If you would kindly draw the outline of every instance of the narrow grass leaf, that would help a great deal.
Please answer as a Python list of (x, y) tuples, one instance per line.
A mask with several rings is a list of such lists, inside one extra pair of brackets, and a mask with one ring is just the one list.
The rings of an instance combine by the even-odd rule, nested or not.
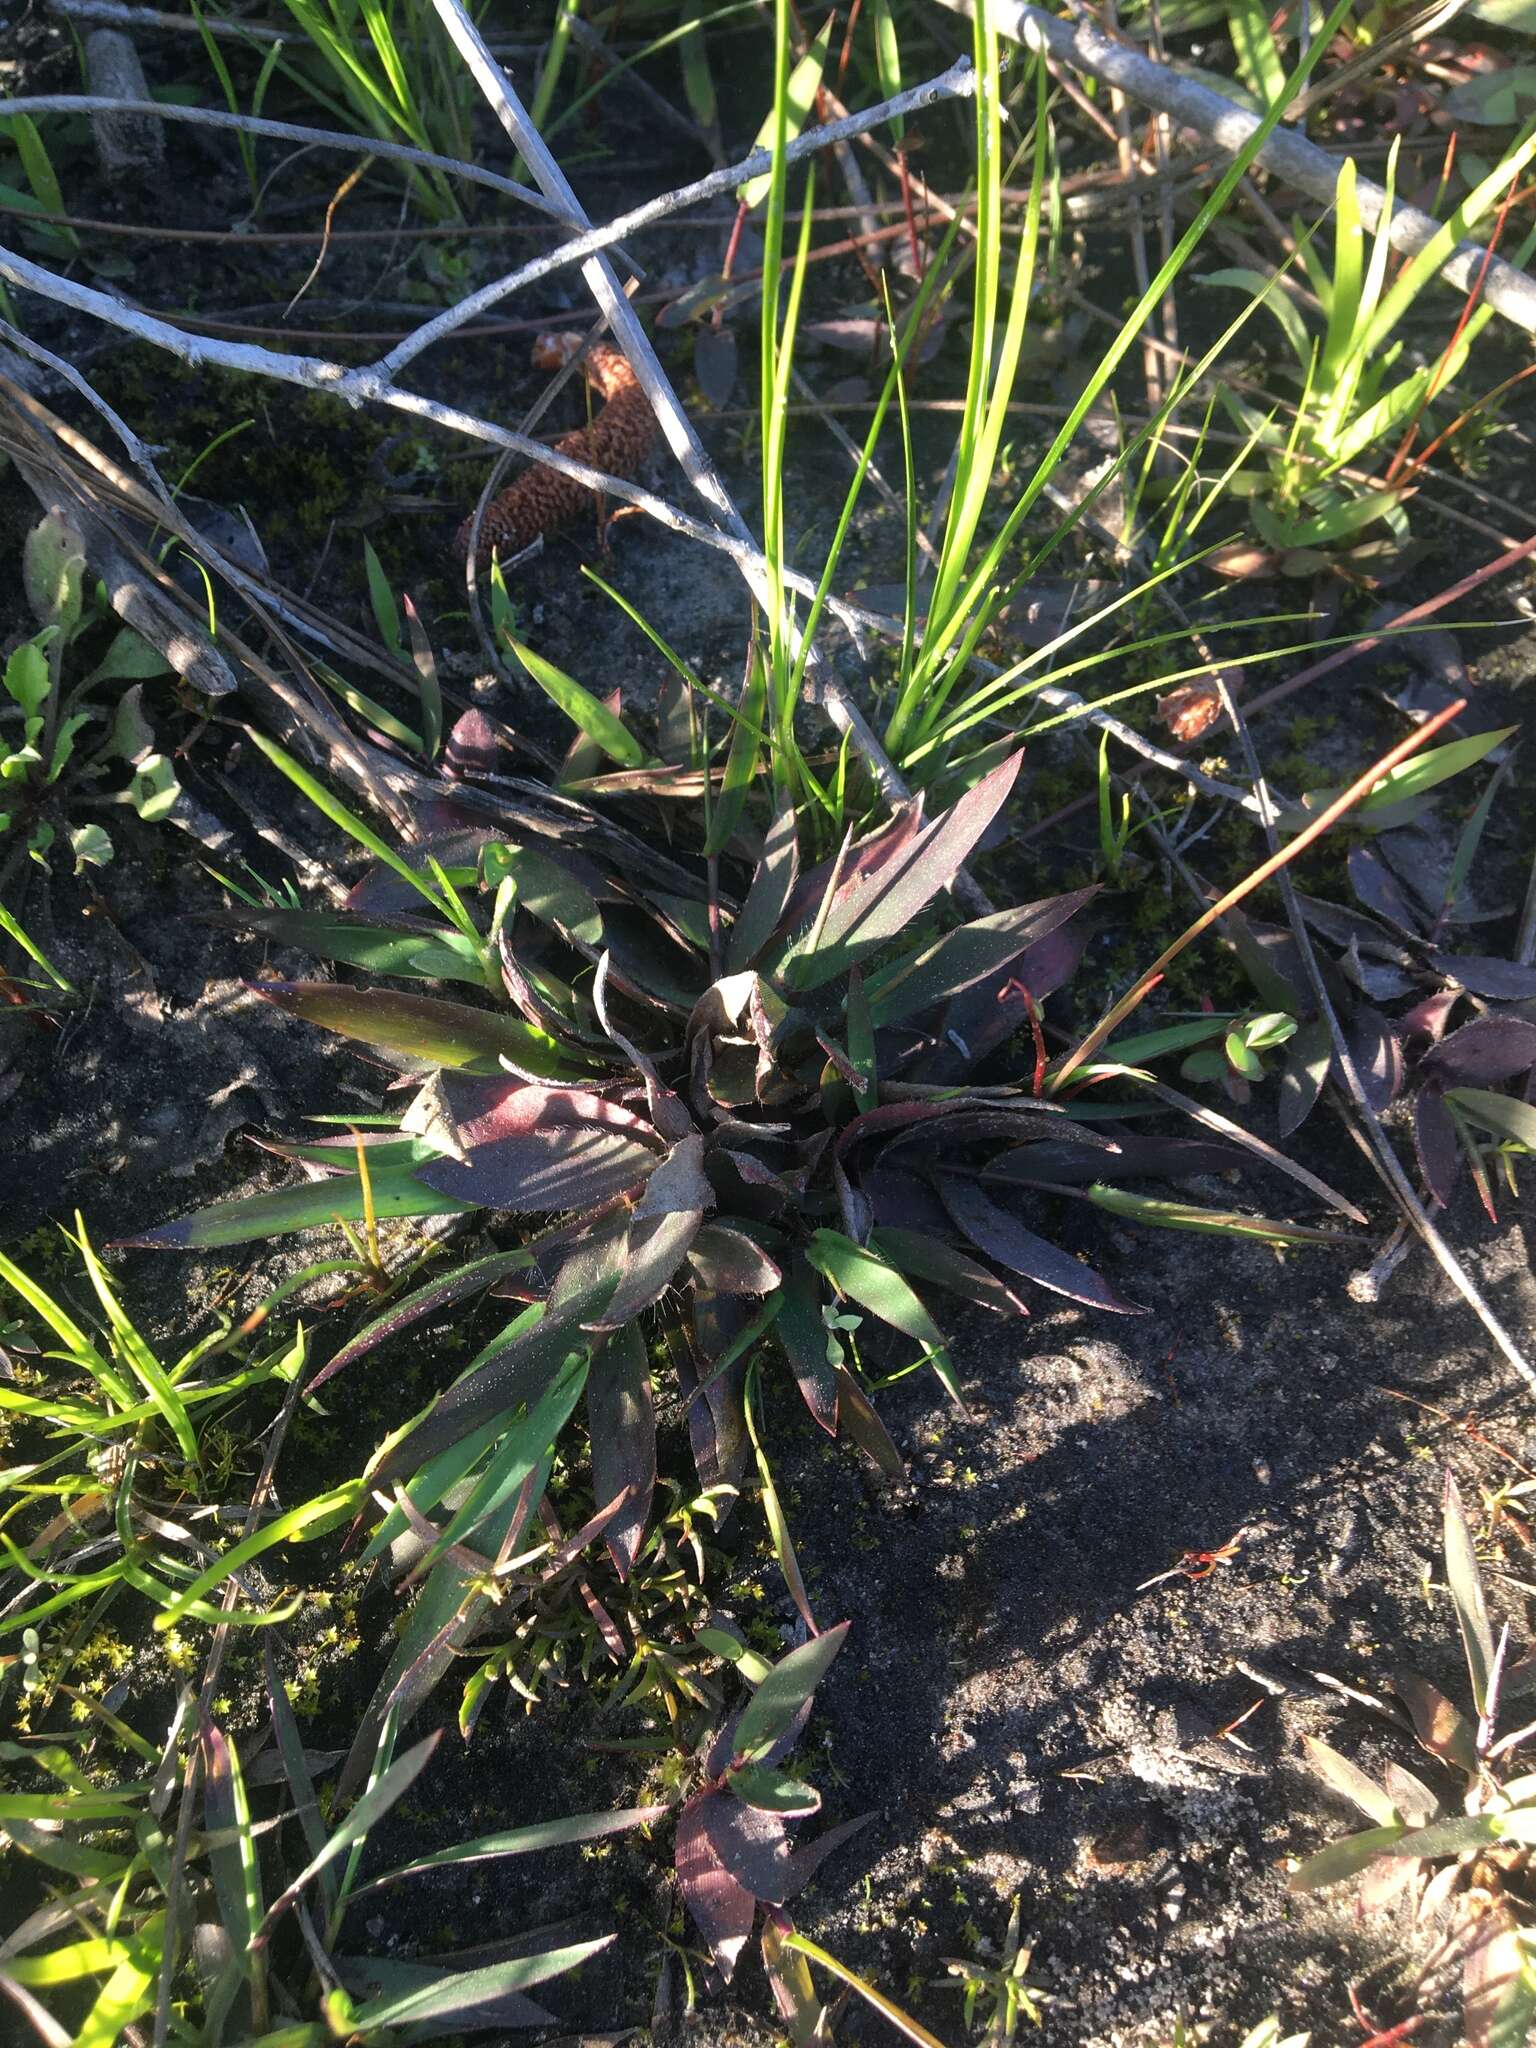
[(1259, 1239), (1276, 1243), (1358, 1244), (1359, 1240), (1350, 1234), (1247, 1214), (1143, 1196), (1098, 1182), (1087, 1189), (1088, 1199), (1100, 1208), (1147, 1226)]
[(587, 1842), (652, 1824), (669, 1812), (665, 1804), (571, 1815), (483, 1836), (422, 1857), (382, 1874), (357, 1890), (355, 1898), (431, 1869), (470, 1864), (539, 1852), (546, 1849)]
[(471, 2026), (478, 2011), (513, 1993), (566, 1973), (611, 1944), (612, 1935), (536, 1955), (514, 1959), (476, 1970), (447, 1974), (435, 1984), (373, 2001), (353, 2013), (352, 2024), (360, 2035), (448, 2020)]
[(428, 1764), (443, 1734), (438, 1729), (392, 1763), (360, 1797), (320, 1851), (274, 1901), (252, 1938), (256, 1944), (266, 1944), (277, 1921), (300, 1895), (309, 1882), (355, 1844), (363, 1843), (376, 1822), (395, 1805)]
[(1494, 1640), (1471, 1532), (1454, 1477), (1448, 1472), (1445, 1478), (1442, 1515), (1446, 1576), (1464, 1649), (1474, 1703), (1480, 1716), (1486, 1713), (1495, 1658)]
[(200, 1462), (198, 1439), (184, 1401), (170, 1381), (157, 1358), (122, 1307), (90, 1243), (81, 1214), (76, 1211), (76, 1241), (88, 1275), (110, 1323), (120, 1352), (173, 1432), (189, 1465), (196, 1468)]

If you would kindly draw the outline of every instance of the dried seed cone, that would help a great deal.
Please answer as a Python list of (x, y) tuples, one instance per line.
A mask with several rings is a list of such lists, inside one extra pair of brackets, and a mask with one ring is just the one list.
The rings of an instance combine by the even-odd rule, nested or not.
[[(552, 445), (559, 452), (620, 478), (634, 477), (652, 444), (655, 428), (653, 412), (625, 356), (610, 346), (597, 346), (582, 365), (588, 384), (606, 401), (588, 426), (561, 436)], [(555, 470), (535, 465), (491, 501), (481, 526), (477, 567), (487, 569), (493, 552), (509, 558), (539, 538), (573, 523), (594, 507), (596, 493)], [(555, 368), (581, 346), (579, 335), (541, 335), (532, 355), (537, 367)], [(461, 559), (468, 550), (473, 519), (467, 519), (459, 530), (455, 547)]]

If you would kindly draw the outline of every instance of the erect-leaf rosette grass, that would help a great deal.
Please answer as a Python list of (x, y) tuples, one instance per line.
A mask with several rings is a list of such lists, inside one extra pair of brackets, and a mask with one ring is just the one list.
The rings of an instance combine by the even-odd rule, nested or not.
[[(487, 1555), (516, 1540), (516, 1510), (577, 1401), (586, 1400), (597, 1501), (622, 1500), (603, 1532), (621, 1574), (642, 1542), (655, 1475), (653, 1361), (660, 1351), (676, 1370), (701, 1483), (731, 1485), (749, 1457), (748, 1365), (762, 1339), (778, 1349), (820, 1427), (845, 1434), (890, 1474), (903, 1468), (862, 1377), (855, 1331), (882, 1324), (960, 1400), (959, 1385), (929, 1299), (941, 1290), (1004, 1315), (1024, 1315), (1034, 1289), (1118, 1314), (1139, 1312), (1106, 1278), (1039, 1229), (1043, 1195), (1080, 1197), (1102, 1182), (1226, 1170), (1242, 1155), (1207, 1139), (1116, 1137), (1045, 1097), (1033, 1051), (1028, 1086), (986, 1084), (984, 1062), (1038, 1024), (1041, 1004), (1077, 967), (1085, 889), (955, 923), (944, 894), (1004, 812), (1021, 756), (1005, 758), (931, 819), (919, 801), (805, 869), (795, 811), (782, 798), (754, 825), (751, 749), (739, 780), (735, 739), (713, 804), (676, 803), (706, 786), (664, 704), (655, 759), (621, 726), (644, 766), (567, 780), (561, 829), (513, 836), (496, 819), (505, 735), (474, 711), (452, 733), (443, 799), (404, 858), (323, 800), (382, 857), (341, 912), (255, 911), (240, 920), (270, 938), (418, 983), (456, 980), (505, 994), (501, 1010), (388, 987), (316, 982), (254, 984), (277, 1007), (358, 1041), (421, 1085), (395, 1127), (276, 1148), (320, 1176), (270, 1194), (215, 1205), (132, 1240), (150, 1246), (222, 1246), (339, 1220), (493, 1211), (529, 1229), (515, 1249), (476, 1260), (393, 1301), (330, 1359), (323, 1380), (426, 1317), (489, 1289), (527, 1306), (375, 1460), (370, 1481), (386, 1508), (404, 1486), (416, 1517), (450, 1505), (428, 1561), (462, 1544)], [(659, 841), (666, 798), (672, 851), (648, 853), (643, 833)], [(374, 1539), (376, 1549), (406, 1526), (397, 1504)], [(427, 1670), (439, 1652), (429, 1631), (410, 1653)], [(267, 748), (313, 795), (319, 785)]]

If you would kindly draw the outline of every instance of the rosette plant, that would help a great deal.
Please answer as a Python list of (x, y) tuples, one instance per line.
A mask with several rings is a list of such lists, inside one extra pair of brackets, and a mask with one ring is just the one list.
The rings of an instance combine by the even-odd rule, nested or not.
[[(960, 1399), (948, 1351), (924, 1297), (940, 1289), (1005, 1315), (1025, 1314), (1034, 1289), (1120, 1314), (1136, 1311), (1101, 1274), (1034, 1227), (1041, 1189), (1081, 1194), (1098, 1181), (1221, 1170), (1240, 1155), (1206, 1140), (1118, 1137), (1045, 1099), (1043, 1050), (1031, 1051), (1029, 1085), (985, 1085), (978, 1073), (1077, 966), (1086, 889), (955, 922), (944, 895), (1003, 812), (1020, 760), (1004, 759), (932, 819), (918, 802), (819, 863), (801, 864), (802, 824), (784, 792), (753, 829), (757, 740), (738, 722), (721, 777), (688, 752), (664, 706), (656, 757), (645, 752), (613, 709), (585, 699), (584, 716), (616, 771), (565, 773), (558, 798), (505, 772), (510, 737), (476, 711), (458, 721), (446, 759), (449, 779), (408, 858), (389, 848), (274, 747), (268, 753), (380, 857), (341, 912), (251, 911), (240, 922), (272, 939), (413, 982), (458, 980), (480, 991), (480, 1002), (335, 981), (254, 983), (280, 1009), (358, 1041), (417, 1085), (408, 1107), (383, 1128), (279, 1148), (314, 1176), (300, 1185), (202, 1210), (130, 1241), (153, 1246), (226, 1245), (325, 1222), (489, 1211), (519, 1219), (523, 1242), (440, 1276), (391, 1304), (329, 1361), (327, 1376), (447, 1305), (492, 1288), (526, 1306), (375, 1462), (369, 1481), (385, 1497), (407, 1482), (414, 1512), (452, 1505), (432, 1557), (459, 1543), (513, 1498), (583, 1394), (591, 1427), (594, 1497), (617, 1504), (602, 1531), (622, 1573), (645, 1530), (656, 1467), (651, 1377), (661, 1356), (677, 1375), (702, 1484), (730, 1484), (748, 1456), (747, 1370), (760, 1338), (776, 1344), (817, 1422), (899, 1474), (902, 1462), (871, 1401), (849, 1335), (872, 1321), (897, 1333)], [(404, 1526), (397, 1506), (374, 1543)]]

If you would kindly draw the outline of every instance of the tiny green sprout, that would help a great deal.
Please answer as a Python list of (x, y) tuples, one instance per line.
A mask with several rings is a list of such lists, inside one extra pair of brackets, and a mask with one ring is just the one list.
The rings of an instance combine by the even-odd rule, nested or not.
[(821, 1318), (827, 1334), (826, 1355), (828, 1364), (835, 1368), (843, 1362), (845, 1353), (840, 1333), (857, 1331), (865, 1320), (859, 1315), (848, 1313), (838, 1300), (830, 1299), (822, 1303)]
[(967, 1959), (945, 1958), (946, 1978), (937, 1980), (938, 1988), (957, 1991), (962, 1995), (965, 2025), (975, 2031), (980, 2010), (986, 2048), (1012, 2048), (1021, 2018), (1039, 2028), (1048, 1994), (1028, 1975), (1032, 1952), (1020, 1939), (1021, 1901), (1015, 1894), (1000, 1954), (995, 1963), (990, 1961), (991, 1945), (971, 1920), (961, 1932), (974, 1953)]

